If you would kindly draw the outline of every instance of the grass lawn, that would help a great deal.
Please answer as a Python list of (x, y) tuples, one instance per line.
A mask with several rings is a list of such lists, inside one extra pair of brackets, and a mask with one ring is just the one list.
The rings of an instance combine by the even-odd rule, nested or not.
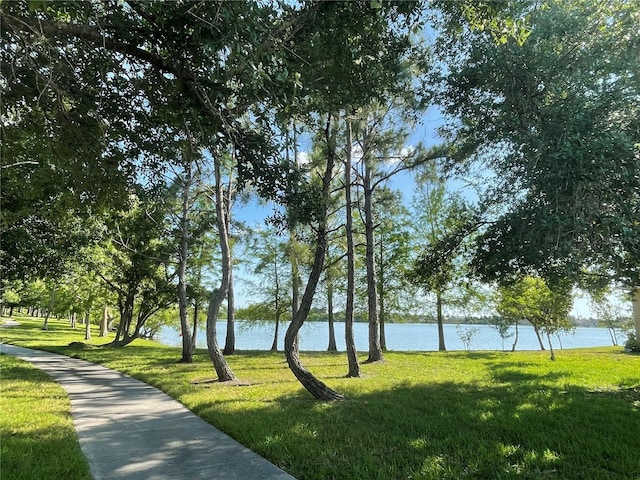
[[(622, 353), (620, 346), (557, 351), (557, 362), (550, 362), (547, 352), (388, 352), (383, 363), (362, 365), (363, 379), (344, 378), (347, 368), (345, 354), (302, 353), (303, 364), (324, 381), (348, 397), (344, 402), (318, 403), (304, 391), (288, 369), (282, 354), (263, 352), (244, 352), (226, 358), (244, 386), (232, 386), (210, 381), (216, 376), (205, 351), (197, 351), (194, 365), (177, 364), (179, 350), (144, 341), (119, 349), (76, 349), (66, 346), (73, 341), (83, 341), (82, 327), (72, 332), (65, 322), (50, 321), (50, 331), (41, 331), (42, 321), (19, 317), (22, 327), (0, 330), (4, 342), (63, 353), (106, 365), (159, 387), (208, 421), (301, 480), (440, 479), (640, 479), (640, 355)], [(22, 387), (26, 398), (31, 395), (28, 383)], [(93, 345), (106, 342), (94, 335)], [(40, 442), (34, 431), (33, 443)]]
[(70, 405), (67, 393), (46, 374), (30, 364), (10, 356), (0, 355), (1, 376), (0, 399), (0, 474), (3, 479), (24, 480), (61, 479), (88, 480), (92, 478), (86, 461), (80, 449), (70, 414)]

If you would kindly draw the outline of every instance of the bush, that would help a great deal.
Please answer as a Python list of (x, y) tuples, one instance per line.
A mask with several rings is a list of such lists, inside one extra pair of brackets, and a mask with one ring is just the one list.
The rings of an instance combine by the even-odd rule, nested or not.
[(628, 339), (626, 343), (625, 344), (625, 350), (633, 352), (640, 352), (640, 340), (637, 339), (635, 334), (631, 332), (628, 335)]

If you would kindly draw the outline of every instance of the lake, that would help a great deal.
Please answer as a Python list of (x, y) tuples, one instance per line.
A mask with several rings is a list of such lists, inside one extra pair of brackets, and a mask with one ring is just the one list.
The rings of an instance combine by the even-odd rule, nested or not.
[[(394, 323), (386, 325), (387, 350), (406, 351), (432, 351), (438, 348), (437, 324)], [(274, 324), (236, 321), (236, 350), (269, 350), (273, 340)], [(563, 333), (552, 338), (554, 348), (572, 348), (613, 345), (607, 328), (588, 327), (578, 327), (571, 333)], [(495, 328), (488, 325), (460, 325), (461, 332), (473, 328), (477, 329), (470, 342), (470, 350), (510, 350), (514, 337), (503, 340)], [(304, 351), (325, 351), (328, 345), (328, 324), (323, 322), (306, 322), (300, 331), (300, 349)], [(539, 345), (533, 327), (528, 326), (519, 326), (519, 335), (517, 350), (539, 350)], [(445, 338), (447, 350), (464, 350), (465, 346), (460, 338), (458, 329), (452, 324), (444, 324)], [(368, 323), (354, 323), (354, 334), (357, 351), (368, 351)], [(163, 328), (155, 339), (161, 343), (173, 346), (181, 346), (181, 340), (178, 329)], [(344, 323), (335, 323), (336, 342), (339, 350), (345, 352)], [(217, 338), (221, 348), (225, 345), (226, 322), (217, 322)], [(204, 330), (199, 330), (196, 346), (206, 349), (206, 336)], [(284, 348), (286, 325), (281, 325), (278, 346), (279, 350)], [(618, 342), (623, 344), (627, 337), (618, 334)]]

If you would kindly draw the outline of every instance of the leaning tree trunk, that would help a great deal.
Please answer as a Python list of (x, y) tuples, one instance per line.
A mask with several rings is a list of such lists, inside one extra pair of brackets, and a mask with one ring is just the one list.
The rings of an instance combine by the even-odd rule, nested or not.
[(217, 342), (216, 333), (216, 325), (220, 308), (227, 295), (230, 279), (230, 264), (231, 260), (229, 240), (226, 229), (225, 210), (222, 204), (224, 200), (221, 189), (221, 175), (219, 162), (215, 161), (216, 201), (217, 224), (222, 261), (222, 275), (220, 287), (212, 292), (208, 310), (206, 326), (207, 347), (209, 355), (218, 376), (220, 382), (235, 380), (235, 376), (225, 360)]
[(119, 301), (119, 306), (120, 320), (115, 337), (109, 346), (120, 347), (125, 346), (133, 341), (134, 337), (129, 334), (134, 314), (134, 305), (136, 293), (135, 290), (130, 288), (127, 292), (126, 297), (121, 301)]
[(50, 313), (53, 309), (55, 302), (57, 294), (57, 288), (53, 288), (50, 298), (49, 307), (46, 312), (42, 329), (44, 330), (48, 330), (48, 322), (50, 314)]
[(270, 350), (273, 352), (277, 351), (278, 344), (279, 328), (280, 318), (280, 314), (276, 312), (274, 335), (272, 345)]
[(518, 340), (519, 332), (519, 323), (516, 319), (515, 326), (515, 330), (514, 343), (513, 341), (511, 352), (515, 352)]
[(194, 350), (197, 344), (196, 339), (197, 341), (197, 334), (199, 322), (198, 323), (199, 313), (200, 303), (197, 297), (194, 301), (193, 323), (191, 337), (191, 342), (194, 347)]
[(368, 363), (382, 360), (383, 357), (379, 334), (378, 304), (377, 285), (377, 278), (375, 256), (375, 245), (373, 209), (373, 189), (371, 186), (372, 178), (371, 168), (365, 160), (364, 191), (365, 233), (366, 241), (366, 257), (365, 257), (367, 281), (368, 314), (369, 318), (369, 356), (367, 360)]
[(358, 360), (354, 337), (354, 311), (355, 289), (355, 250), (353, 234), (353, 219), (351, 190), (352, 184), (351, 176), (352, 164), (351, 146), (352, 142), (351, 133), (351, 122), (347, 118), (347, 143), (345, 167), (345, 193), (346, 215), (347, 268), (347, 292), (345, 314), (345, 339), (348, 361), (348, 377), (361, 377), (360, 366)]
[(550, 359), (551, 361), (555, 361), (556, 359), (554, 349), (552, 343), (551, 337), (549, 332), (547, 330), (547, 337), (549, 345), (550, 351)]
[[(317, 399), (329, 401), (344, 399), (342, 395), (331, 389), (318, 379), (302, 365), (299, 356), (299, 352), (296, 347), (298, 334), (310, 310), (316, 288), (323, 270), (326, 251), (326, 219), (324, 218), (319, 221), (318, 229), (316, 233), (316, 245), (313, 264), (300, 305), (292, 319), (285, 336), (285, 355), (290, 369), (306, 390)], [(335, 146), (331, 149), (332, 140), (329, 132), (331, 117), (329, 116), (325, 133), (328, 147), (327, 163), (323, 178), (322, 200), (325, 211), (331, 186), (331, 182), (335, 157)]]
[(330, 388), (317, 378), (302, 365), (299, 356), (299, 352), (296, 346), (296, 338), (310, 310), (313, 298), (321, 273), (324, 263), (325, 249), (326, 247), (325, 232), (319, 232), (317, 242), (313, 265), (303, 297), (299, 308), (291, 322), (287, 330), (285, 337), (285, 355), (290, 369), (306, 390), (316, 399), (328, 401), (339, 400), (343, 399), (344, 397)]
[(438, 335), (439, 343), (438, 351), (446, 351), (445, 339), (444, 332), (444, 326), (443, 313), (442, 309), (443, 305), (442, 293), (440, 291), (436, 292), (437, 314)]
[(534, 331), (538, 340), (540, 347), (540, 348), (542, 351), (546, 350), (544, 345), (543, 340), (541, 335), (540, 330), (537, 324), (534, 324), (533, 327), (534, 327)]

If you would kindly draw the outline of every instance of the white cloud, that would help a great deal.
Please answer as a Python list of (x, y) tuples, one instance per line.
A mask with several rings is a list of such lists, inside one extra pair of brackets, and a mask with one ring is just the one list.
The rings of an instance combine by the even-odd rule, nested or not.
[(307, 152), (301, 151), (303, 152), (297, 152), (296, 161), (297, 165), (306, 165), (310, 163), (310, 156)]

